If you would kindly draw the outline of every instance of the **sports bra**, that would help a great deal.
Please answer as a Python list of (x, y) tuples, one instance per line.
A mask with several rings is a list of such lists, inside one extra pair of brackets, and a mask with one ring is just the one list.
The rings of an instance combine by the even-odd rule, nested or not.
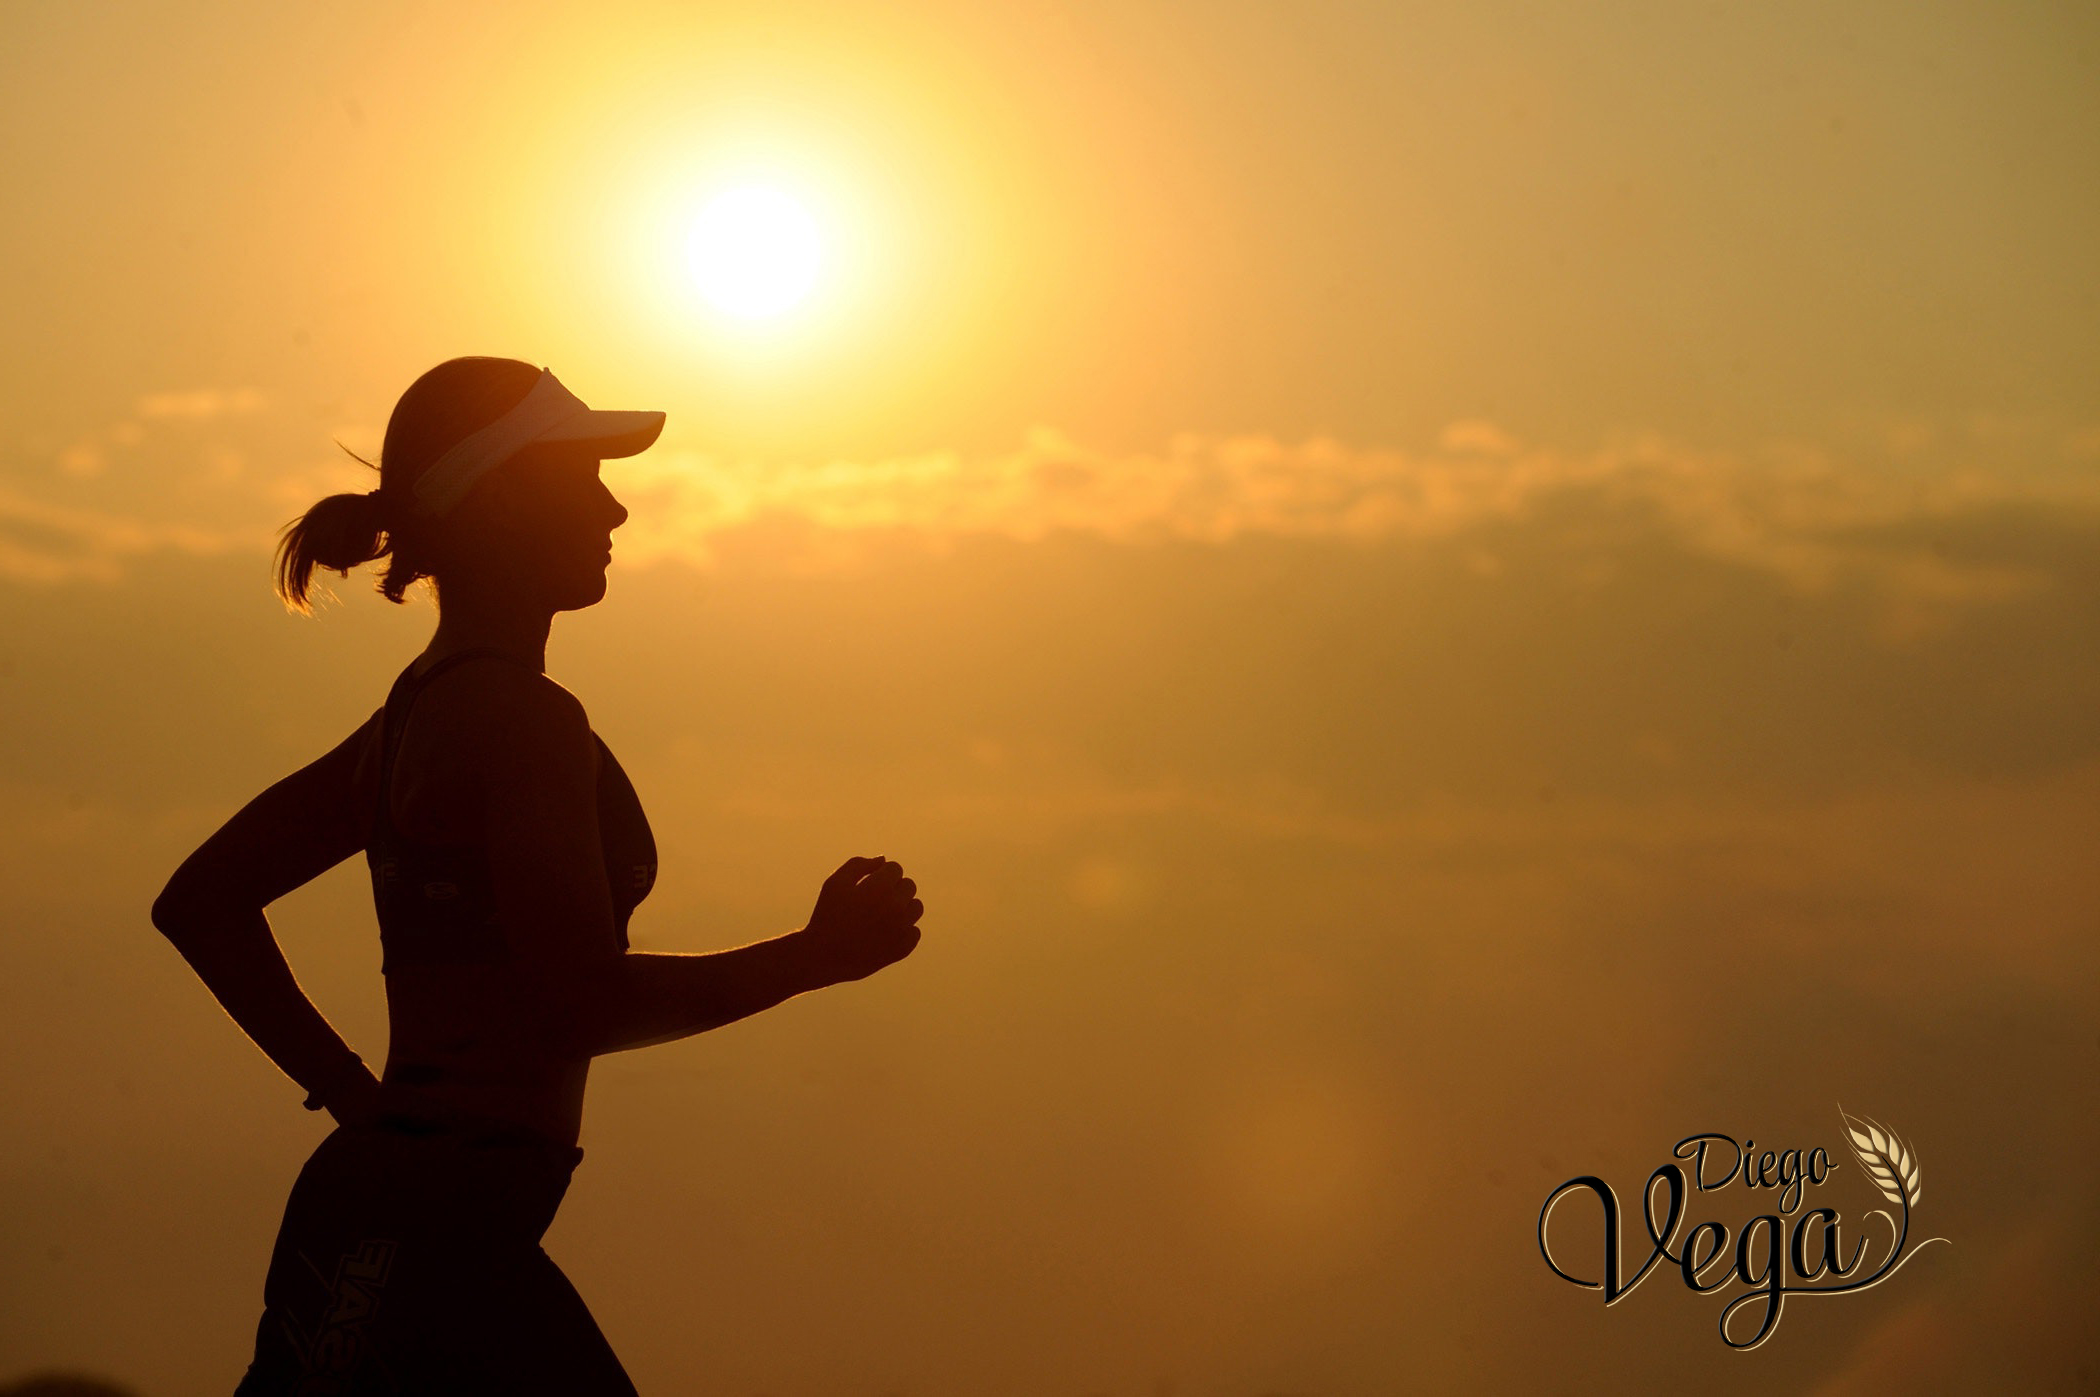
[[(493, 649), (470, 649), (445, 657), (417, 676), (411, 664), (395, 681), (380, 715), (382, 752), (378, 799), (367, 850), (382, 947), (382, 973), (413, 965), (494, 962), (509, 953), (496, 911), (485, 849), (479, 844), (427, 844), (402, 835), (391, 818), (391, 775), (407, 716), (418, 695), (440, 674), (466, 659), (485, 655), (524, 665), (525, 661)], [(604, 742), (593, 733), (599, 752), (596, 798), (604, 864), (611, 893), (617, 943), (623, 951), (629, 946), (628, 925), (633, 910), (650, 892), (657, 873), (657, 853), (649, 823), (628, 777)]]

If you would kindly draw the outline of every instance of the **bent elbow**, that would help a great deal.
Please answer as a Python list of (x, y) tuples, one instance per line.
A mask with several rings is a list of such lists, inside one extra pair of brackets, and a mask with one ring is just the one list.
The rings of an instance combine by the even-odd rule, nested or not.
[(152, 925), (166, 938), (179, 945), (194, 939), (203, 928), (227, 920), (228, 909), (204, 894), (194, 881), (178, 871), (152, 904), (149, 914)]
[(192, 924), (189, 903), (178, 888), (176, 879), (171, 881), (151, 904), (149, 915), (153, 927), (171, 941), (178, 940)]

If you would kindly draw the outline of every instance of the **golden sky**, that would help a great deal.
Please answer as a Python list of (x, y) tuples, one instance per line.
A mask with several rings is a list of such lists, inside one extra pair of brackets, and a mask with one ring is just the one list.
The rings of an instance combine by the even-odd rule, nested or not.
[[(97, 1371), (155, 1397), (227, 1391), (245, 1358), (283, 1191), (323, 1128), (145, 921), (166, 873), (240, 803), (366, 718), (434, 619), (349, 580), (313, 619), (286, 616), (267, 591), (272, 531), (323, 493), (364, 487), (394, 395), (436, 360), (479, 352), (544, 362), (594, 406), (666, 409), (663, 443), (605, 474), (631, 510), (604, 605), (557, 621), (549, 670), (585, 702), (649, 807), (665, 869), (633, 932), (646, 949), (710, 949), (799, 925), (824, 873), (863, 849), (900, 858), (925, 889), (927, 942), (905, 966), (717, 1033), (600, 1065), (576, 1184), (549, 1241), (645, 1392), (1034, 1397), (1650, 1390), (1920, 1393), (2071, 1386), (2091, 1310), (2100, 902), (2100, 261), (2100, 15), (2078, 5), (1487, 3), (773, 4), (11, 5), (0, 19), (0, 859), (0, 1384), (42, 1367)], [(1838, 1102), (1905, 1131), (1929, 1177), (1917, 1228), (1950, 1238), (1871, 1293), (1794, 1303), (1764, 1348), (1727, 1352), (1708, 1301), (1667, 1276), (1611, 1309), (1546, 1272), (1533, 1229), (1552, 1185), (1594, 1171), (1630, 1196), (1678, 1139), (1705, 1129), (1839, 1154)], [(759, 325), (714, 310), (682, 260), (691, 220), (716, 192), (755, 181), (793, 193), (822, 229), (824, 264), (806, 303)], [(368, 887), (353, 862), (271, 910), (301, 980), (374, 1062), (386, 1039)], [(1829, 1187), (1849, 1222), (1878, 1202), (1855, 1168)], [(1704, 1200), (1732, 1228), (1752, 1210), (1741, 1192)]]

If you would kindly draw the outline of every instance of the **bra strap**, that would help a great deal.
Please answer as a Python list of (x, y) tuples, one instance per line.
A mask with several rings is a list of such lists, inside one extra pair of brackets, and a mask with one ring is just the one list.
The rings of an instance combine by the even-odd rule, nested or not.
[(382, 752), (377, 809), (373, 828), (390, 836), (395, 832), (391, 818), (391, 774), (410, 708), (426, 687), (444, 671), (468, 659), (482, 657), (502, 659), (529, 669), (537, 675), (544, 672), (514, 654), (490, 647), (474, 647), (443, 657), (418, 676), (414, 672), (413, 663), (402, 671), (389, 694), (382, 715)]

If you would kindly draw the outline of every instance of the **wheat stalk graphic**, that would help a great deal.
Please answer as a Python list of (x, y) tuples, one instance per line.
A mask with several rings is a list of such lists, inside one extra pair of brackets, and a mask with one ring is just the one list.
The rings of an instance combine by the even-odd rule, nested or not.
[(1849, 1115), (1840, 1108), (1849, 1142), (1864, 1171), (1889, 1201), (1909, 1209), (1918, 1205), (1922, 1191), (1922, 1169), (1913, 1150), (1878, 1122)]

